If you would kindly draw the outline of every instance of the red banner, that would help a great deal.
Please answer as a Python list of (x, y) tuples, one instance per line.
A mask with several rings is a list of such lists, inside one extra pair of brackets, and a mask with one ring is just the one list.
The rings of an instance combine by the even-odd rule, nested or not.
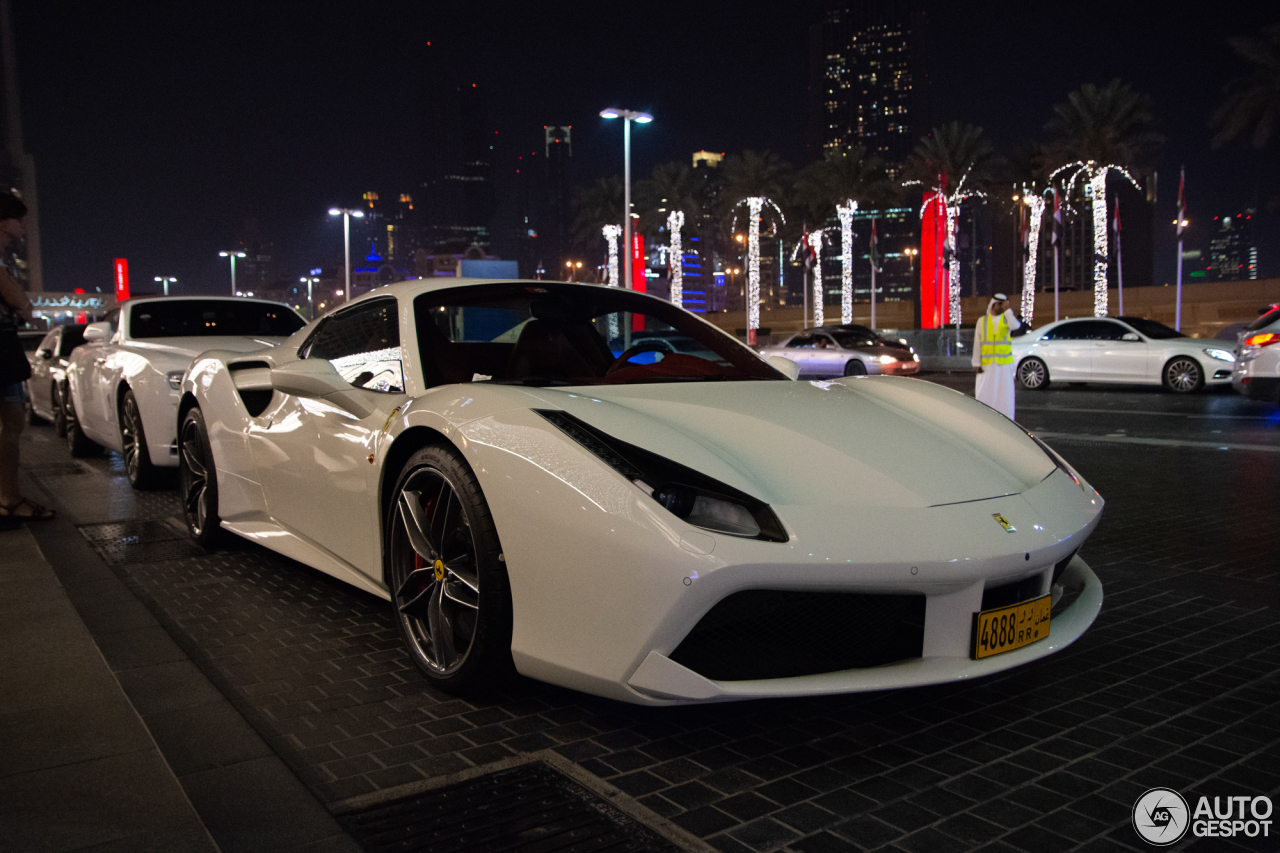
[(644, 247), (644, 236), (635, 232), (632, 236), (632, 275), (631, 288), (637, 292), (643, 293), (647, 292), (646, 261)]
[(116, 258), (114, 262), (115, 280), (115, 293), (117, 302), (122, 302), (128, 299), (130, 295), (129, 290), (128, 261), (124, 258)]
[(930, 191), (924, 195), (924, 212), (921, 225), (921, 241), (919, 258), (920, 274), (921, 328), (938, 328), (949, 323), (949, 274), (945, 259), (945, 247), (947, 223), (946, 205), (943, 197)]

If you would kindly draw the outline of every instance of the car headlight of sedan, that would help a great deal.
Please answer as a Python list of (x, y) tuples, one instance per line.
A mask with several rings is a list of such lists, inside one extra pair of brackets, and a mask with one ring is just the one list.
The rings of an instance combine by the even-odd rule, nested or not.
[(882, 355), (875, 358), (875, 360), (882, 364), (890, 364), (896, 362), (896, 357), (889, 355)]
[(562, 410), (533, 410), (576, 442), (630, 481), (668, 511), (691, 525), (718, 533), (773, 542), (786, 542), (789, 538), (779, 519), (767, 504), (715, 479), (644, 449), (619, 440)]
[(1231, 351), (1219, 348), (1205, 348), (1203, 353), (1214, 359), (1229, 362), (1235, 362), (1235, 356)]
[(1046, 443), (1028, 431), (1027, 434), (1055, 464), (1061, 470), (1084, 491), (1088, 492), (1088, 487), (1083, 477), (1059, 454)]
[(185, 373), (185, 371), (170, 371), (166, 373), (167, 383), (172, 390), (180, 390)]

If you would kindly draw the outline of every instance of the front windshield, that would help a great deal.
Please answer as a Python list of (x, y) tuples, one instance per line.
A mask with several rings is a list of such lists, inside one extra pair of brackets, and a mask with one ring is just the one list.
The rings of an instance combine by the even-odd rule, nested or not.
[(1187, 337), (1181, 333), (1161, 323), (1147, 319), (1132, 317), (1121, 317), (1121, 319), (1148, 338), (1157, 340)]
[(132, 307), (129, 332), (133, 339), (172, 337), (221, 336), (289, 336), (305, 324), (297, 314), (286, 306), (264, 302), (225, 299), (215, 300), (198, 300), (184, 299), (140, 303)]
[(1250, 323), (1245, 327), (1245, 331), (1256, 331), (1261, 329), (1280, 319), (1280, 306), (1273, 306), (1270, 310), (1263, 313), (1256, 319)]
[(842, 329), (836, 330), (831, 333), (840, 346), (847, 349), (865, 346), (872, 346), (885, 342), (882, 338), (870, 329), (864, 327), (851, 325)]
[(415, 300), (415, 314), (425, 379), (428, 385), (475, 381), (532, 385), (583, 385), (787, 379), (748, 348), (688, 312), (660, 300), (625, 291), (596, 286), (549, 283), (496, 283), (424, 293)]

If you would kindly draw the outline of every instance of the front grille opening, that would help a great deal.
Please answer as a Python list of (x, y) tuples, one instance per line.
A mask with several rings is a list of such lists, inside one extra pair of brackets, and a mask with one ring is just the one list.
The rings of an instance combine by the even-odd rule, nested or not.
[(792, 677), (878, 666), (922, 656), (926, 596), (915, 594), (875, 594), (749, 590), (735, 593), (720, 601), (702, 618), (671, 655), (671, 659), (713, 681), (733, 681)]
[(1037, 598), (1041, 596), (1042, 574), (1036, 574), (1022, 580), (984, 589), (981, 607), (982, 611), (1011, 605)]

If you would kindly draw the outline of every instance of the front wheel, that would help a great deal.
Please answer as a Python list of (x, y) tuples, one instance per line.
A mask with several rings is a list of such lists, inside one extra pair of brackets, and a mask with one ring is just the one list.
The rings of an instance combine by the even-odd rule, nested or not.
[(151, 488), (157, 479), (157, 471), (150, 459), (140, 412), (133, 390), (127, 390), (121, 404), (119, 423), (122, 452), (125, 470), (129, 483), (134, 489), (143, 490)]
[(430, 446), (415, 453), (402, 469), (386, 518), (387, 583), (392, 596), (392, 611), (414, 660), (431, 684), (454, 693), (493, 682), (512, 670), (510, 649), (512, 624), (510, 591), (496, 529), (475, 475), (457, 452), (446, 446)]
[(852, 376), (862, 376), (868, 374), (865, 366), (859, 359), (852, 359), (845, 364), (843, 376), (847, 377)]
[(1204, 382), (1203, 372), (1199, 364), (1191, 357), (1176, 357), (1166, 364), (1163, 373), (1163, 383), (1166, 389), (1175, 393), (1191, 393), (1200, 389)]
[(221, 533), (218, 511), (218, 497), (216, 471), (206, 427), (200, 408), (194, 407), (187, 412), (182, 421), (179, 434), (179, 466), (180, 486), (185, 518), (189, 530), (197, 543), (207, 549), (215, 545)]
[(1027, 390), (1042, 390), (1047, 388), (1049, 384), (1049, 374), (1047, 366), (1043, 361), (1035, 357), (1028, 357), (1019, 364), (1017, 371), (1018, 382)]

